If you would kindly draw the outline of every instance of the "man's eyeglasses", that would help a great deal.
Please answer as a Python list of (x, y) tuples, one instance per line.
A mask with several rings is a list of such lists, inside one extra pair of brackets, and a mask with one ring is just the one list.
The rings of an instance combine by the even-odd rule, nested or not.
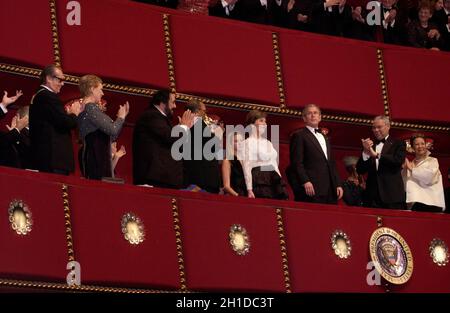
[(58, 77), (54, 75), (52, 76), (55, 80), (56, 79), (61, 83), (62, 83), (66, 80), (65, 79), (64, 77), (60, 78), (62, 77)]

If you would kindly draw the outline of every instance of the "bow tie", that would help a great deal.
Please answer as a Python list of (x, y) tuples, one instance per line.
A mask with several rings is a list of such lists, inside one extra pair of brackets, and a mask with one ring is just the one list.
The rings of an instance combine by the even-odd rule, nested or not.
[(379, 145), (377, 144), (383, 143), (384, 144), (386, 140), (384, 137), (383, 139), (379, 140), (375, 140), (375, 145)]
[(321, 135), (322, 132), (320, 128), (317, 128), (315, 129), (314, 130), (315, 133), (320, 133)]

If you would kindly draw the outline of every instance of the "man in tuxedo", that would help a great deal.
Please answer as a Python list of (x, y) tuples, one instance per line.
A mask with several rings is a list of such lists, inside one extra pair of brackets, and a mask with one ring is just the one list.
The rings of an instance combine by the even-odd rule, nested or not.
[(309, 104), (304, 108), (302, 113), (305, 124), (305, 128), (297, 131), (292, 135), (290, 143), (290, 164), (287, 170), (287, 176), (294, 193), (296, 201), (302, 201), (320, 203), (336, 204), (338, 200), (342, 198), (343, 194), (342, 186), (331, 151), (329, 140), (322, 132), (319, 126), (321, 119), (321, 110), (317, 105)]
[[(180, 138), (171, 136), (173, 111), (176, 107), (175, 100), (175, 94), (165, 90), (157, 92), (153, 97), (148, 108), (140, 117), (137, 121), (134, 129), (132, 146), (133, 152), (133, 180), (135, 185), (149, 185), (157, 187), (180, 189), (183, 185), (183, 161), (174, 159), (171, 153), (172, 145)], [(194, 119), (194, 114), (189, 111), (185, 111), (182, 117), (179, 119), (181, 128), (186, 132), (193, 125)]]
[(404, 184), (401, 173), (406, 154), (406, 145), (404, 141), (395, 139), (389, 135), (390, 125), (390, 121), (388, 117), (384, 116), (376, 116), (373, 121), (372, 131), (375, 137), (375, 141), (369, 138), (361, 139), (363, 150), (362, 154), (357, 163), (357, 172), (360, 174), (368, 173), (366, 184), (366, 197), (365, 206), (372, 207), (395, 209), (404, 209), (406, 200)]
[(239, 20), (242, 19), (243, 9), (242, 4), (242, 0), (215, 0), (209, 2), (208, 8), (208, 12), (210, 16), (214, 16)]
[(450, 0), (444, 0), (444, 4), (443, 8), (437, 11), (434, 11), (433, 15), (430, 21), (435, 23), (438, 26), (441, 37), (444, 45), (443, 49), (447, 51), (450, 51)]
[[(220, 187), (220, 175), (217, 154), (220, 142), (218, 137), (216, 137), (211, 127), (207, 125), (203, 117), (206, 117), (206, 105), (195, 99), (190, 101), (186, 106), (186, 110), (189, 110), (196, 115), (194, 119), (194, 125), (190, 128), (189, 139), (187, 143), (190, 147), (189, 159), (183, 160), (184, 178), (184, 186), (195, 185), (208, 192), (213, 193), (219, 193)], [(214, 158), (204, 155), (204, 152), (211, 152), (214, 156)], [(210, 148), (205, 149), (206, 146)]]
[(0, 119), (4, 117), (8, 111), (7, 108), (10, 105), (17, 101), (17, 99), (21, 97), (23, 94), (24, 93), (20, 90), (18, 90), (17, 92), (16, 90), (16, 95), (11, 97), (8, 97), (8, 95), (7, 91), (4, 91), (4, 94), (0, 103)]
[(65, 78), (61, 68), (55, 65), (48, 65), (42, 72), (40, 77), (41, 84), (31, 101), (29, 116), (30, 134), (30, 148), (33, 159), (33, 168), (43, 172), (55, 173), (59, 174), (66, 175), (74, 171), (74, 157), (72, 141), (71, 130), (76, 128), (77, 124), (77, 117), (80, 112), (80, 103), (77, 101), (70, 106), (65, 108), (58, 95), (64, 83)]
[(350, 6), (346, 4), (346, 0), (313, 0), (312, 5), (312, 26), (315, 32), (335, 36), (348, 36), (352, 22), (352, 10)]
[(30, 142), (29, 138), (28, 121), (28, 112), (29, 106), (21, 106), (13, 119), (10, 126), (6, 126), (10, 132), (6, 133), (0, 132), (0, 165), (18, 168), (31, 168)]

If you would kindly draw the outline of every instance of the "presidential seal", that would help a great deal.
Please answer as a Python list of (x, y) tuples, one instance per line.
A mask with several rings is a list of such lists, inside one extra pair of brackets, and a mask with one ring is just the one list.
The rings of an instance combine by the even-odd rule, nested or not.
[(246, 229), (240, 225), (235, 224), (231, 226), (229, 234), (229, 241), (234, 252), (238, 255), (242, 256), (248, 254), (250, 248), (250, 244), (249, 237), (248, 237)]
[(142, 222), (139, 217), (132, 213), (127, 213), (122, 216), (121, 225), (122, 233), (127, 241), (132, 245), (137, 245), (143, 242), (145, 238), (145, 233), (144, 226)]
[(369, 246), (371, 258), (375, 267), (382, 277), (389, 282), (397, 285), (406, 283), (411, 277), (413, 270), (413, 258), (409, 247), (405, 240), (394, 230), (386, 227), (381, 227), (374, 231), (371, 237)]
[(31, 232), (33, 223), (31, 211), (30, 210), (26, 203), (21, 200), (13, 200), (10, 204), (8, 209), (9, 221), (13, 230), (19, 235), (26, 235)]

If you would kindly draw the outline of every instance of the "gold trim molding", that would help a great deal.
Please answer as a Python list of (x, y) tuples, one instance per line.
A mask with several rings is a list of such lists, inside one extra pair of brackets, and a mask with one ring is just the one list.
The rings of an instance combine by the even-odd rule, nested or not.
[(279, 235), (281, 252), (282, 260), (282, 268), (283, 272), (286, 291), (286, 293), (290, 293), (292, 292), (291, 288), (290, 275), (288, 264), (288, 259), (286, 242), (285, 235), (283, 219), (282, 213), (282, 209), (278, 208), (276, 209), (277, 227), (278, 233)]
[(183, 253), (182, 244), (181, 231), (177, 199), (172, 198), (172, 207), (173, 221), (176, 238), (176, 245), (178, 260), (179, 271), (180, 281), (180, 288), (183, 292), (187, 290), (186, 281), (185, 269)]
[(175, 75), (174, 62), (172, 46), (171, 41), (171, 35), (170, 26), (169, 15), (167, 14), (163, 14), (163, 29), (165, 45), (167, 59), (168, 65), (169, 83), (169, 87), (171, 90), (171, 92), (176, 93), (176, 86)]
[(74, 250), (71, 222), (71, 216), (68, 195), (68, 186), (64, 184), (63, 183), (62, 188), (63, 208), (64, 208), (65, 227), (66, 233), (66, 240), (68, 255), (68, 261), (70, 262), (75, 261)]
[(388, 94), (386, 80), (386, 76), (384, 67), (384, 63), (383, 54), (381, 49), (377, 49), (377, 60), (380, 79), (381, 84), (382, 94), (384, 109), (384, 113), (386, 116), (390, 116), (390, 111)]
[(59, 42), (58, 28), (57, 23), (56, 4), (56, 0), (49, 0), (50, 10), (51, 24), (52, 36), (52, 40), (54, 56), (54, 61), (55, 65), (60, 66), (61, 66), (61, 56)]
[(87, 292), (113, 293), (130, 294), (138, 294), (161, 293), (178, 293), (181, 291), (175, 290), (167, 290), (145, 289), (123, 288), (112, 287), (92, 285), (70, 286), (66, 284), (60, 283), (39, 282), (33, 281), (20, 280), (2, 279), (0, 277), (0, 286), (15, 288), (30, 288), (50, 290), (74, 292), (74, 291)]
[(277, 85), (279, 95), (280, 103), (280, 108), (285, 108), (286, 104), (285, 103), (285, 97), (284, 84), (283, 80), (282, 71), (281, 60), (279, 50), (279, 45), (278, 34), (274, 32), (272, 34), (272, 40), (274, 56), (275, 66)]
[[(301, 117), (301, 110), (275, 107), (266, 105), (250, 103), (229, 101), (200, 97), (193, 95), (177, 93), (177, 100), (187, 101), (194, 98), (198, 99), (208, 105), (219, 107), (229, 108), (239, 110), (250, 110), (257, 109), (269, 113), (284, 115), (291, 117)], [(157, 91), (153, 89), (137, 87), (108, 83), (103, 84), (105, 90), (137, 96), (143, 96), (150, 97)], [(0, 63), (0, 71), (5, 73), (30, 77), (38, 79), (41, 72), (40, 69), (31, 68), (20, 66)], [(372, 119), (368, 118), (363, 118), (322, 114), (322, 120), (326, 121), (350, 124), (355, 125), (372, 126)], [(431, 131), (450, 132), (450, 127), (397, 122), (392, 122), (393, 127), (401, 129), (411, 129), (427, 131)], [(70, 84), (78, 84), (79, 76), (65, 74), (66, 82)]]

